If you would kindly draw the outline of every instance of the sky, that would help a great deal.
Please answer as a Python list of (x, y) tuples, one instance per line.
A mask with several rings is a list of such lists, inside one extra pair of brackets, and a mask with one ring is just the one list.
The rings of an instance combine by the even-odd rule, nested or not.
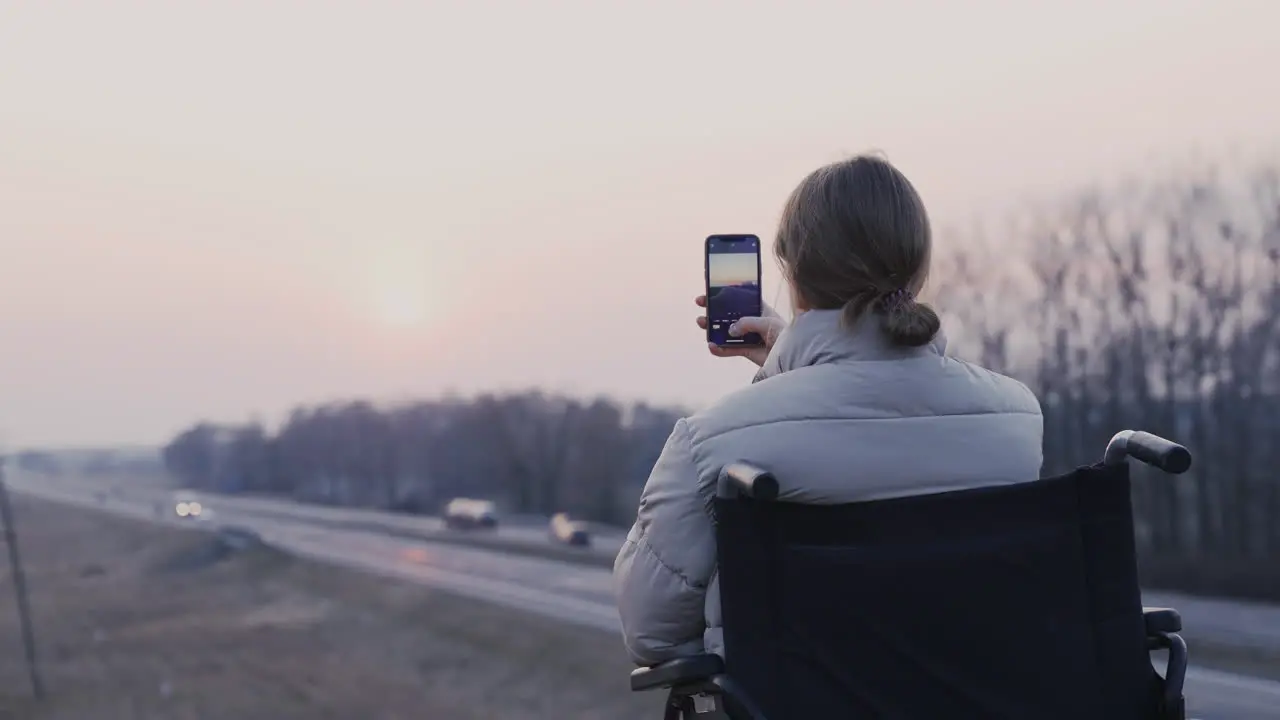
[(743, 283), (756, 281), (758, 260), (755, 253), (713, 253), (706, 259), (709, 264), (709, 278), (711, 285), (716, 286), (738, 285)]
[[(1280, 114), (1273, 69), (1280, 66), (1280, 3), (1264, 0), (965, 0), (806, 1), (590, 0), (411, 2), (0, 0), (0, 442), (8, 446), (158, 443), (196, 419), (273, 421), (296, 404), (362, 396), (382, 401), (530, 387), (699, 406), (751, 380), (750, 364), (708, 355), (691, 298), (702, 290), (702, 240), (712, 233), (756, 233), (769, 244), (783, 199), (808, 170), (854, 152), (881, 150), (915, 182), (940, 229), (1177, 157), (1274, 145)], [(765, 299), (785, 299), (776, 269), (766, 262)]]

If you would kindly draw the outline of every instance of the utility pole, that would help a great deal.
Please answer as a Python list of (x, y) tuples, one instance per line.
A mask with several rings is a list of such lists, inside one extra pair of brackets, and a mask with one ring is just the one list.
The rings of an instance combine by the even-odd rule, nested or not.
[(17, 605), (22, 632), (29, 678), (34, 696), (38, 699), (44, 698), (44, 688), (37, 664), (35, 636), (31, 621), (25, 577), (21, 563), (18, 541), (8, 489), (4, 474), (6, 456), (0, 454), (0, 521), (3, 525), (4, 540), (7, 546)]

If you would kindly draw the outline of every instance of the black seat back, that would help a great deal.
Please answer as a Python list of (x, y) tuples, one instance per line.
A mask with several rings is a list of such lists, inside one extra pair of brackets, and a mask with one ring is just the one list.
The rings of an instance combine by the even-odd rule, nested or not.
[(1157, 680), (1148, 657), (1137, 576), (1128, 468), (1086, 467), (1064, 477), (1017, 485), (843, 505), (805, 505), (740, 498), (715, 500), (727, 675), (749, 690), (769, 718), (997, 719), (1133, 720), (1154, 717)]

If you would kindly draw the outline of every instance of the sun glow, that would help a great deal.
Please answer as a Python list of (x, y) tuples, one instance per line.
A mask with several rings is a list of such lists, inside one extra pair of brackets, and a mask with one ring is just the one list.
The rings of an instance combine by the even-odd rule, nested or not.
[(436, 299), (439, 289), (432, 281), (424, 258), (414, 257), (386, 258), (373, 271), (370, 284), (371, 294), (371, 311), (374, 320), (382, 326), (395, 329), (407, 329), (419, 327), (431, 321), (437, 309)]
[(421, 325), (427, 320), (429, 316), (425, 292), (421, 289), (405, 284), (401, 285), (386, 285), (377, 289), (374, 300), (374, 315), (381, 324), (395, 328), (406, 328)]

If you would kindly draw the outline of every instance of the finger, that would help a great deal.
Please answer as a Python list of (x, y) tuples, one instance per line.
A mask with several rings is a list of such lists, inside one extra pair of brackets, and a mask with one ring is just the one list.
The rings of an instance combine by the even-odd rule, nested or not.
[(696, 318), (696, 322), (699, 328), (705, 330), (707, 326), (707, 320), (706, 316), (699, 316)]
[(739, 357), (747, 354), (751, 350), (747, 348), (730, 348), (719, 346), (713, 343), (708, 343), (708, 348), (711, 354), (720, 357)]
[(706, 295), (700, 295), (695, 297), (695, 304), (701, 307), (706, 307)]
[(769, 321), (763, 318), (757, 317), (742, 317), (729, 326), (729, 334), (734, 337), (740, 337), (746, 334), (751, 333), (764, 334), (767, 330), (769, 325)]

